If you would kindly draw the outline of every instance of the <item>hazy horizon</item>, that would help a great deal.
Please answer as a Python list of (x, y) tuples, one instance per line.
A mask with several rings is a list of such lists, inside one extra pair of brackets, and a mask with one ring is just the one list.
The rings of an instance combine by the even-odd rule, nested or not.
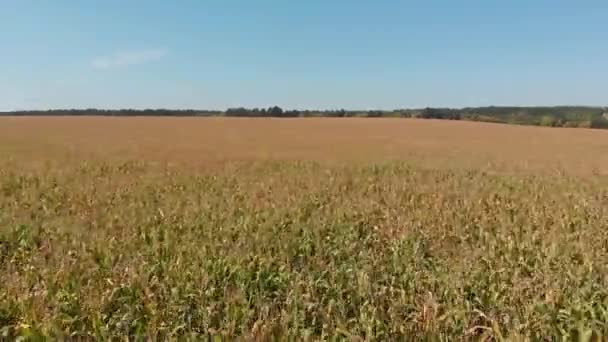
[[(377, 110), (381, 111), (404, 110), (422, 110), (426, 108), (430, 108), (462, 110), (468, 108), (486, 108), (490, 107), (501, 108), (565, 108), (569, 107), (576, 108), (597, 108), (608, 109), (608, 105), (603, 106), (601, 105), (594, 106), (586, 105), (536, 105), (528, 106), (506, 105), (488, 105), (486, 106), (450, 107), (435, 107), (431, 106), (417, 107), (387, 108), (346, 108), (342, 107), (322, 108), (300, 108), (280, 107), (284, 110), (292, 110), (316, 112), (333, 111), (343, 110), (351, 112), (362, 111), (372, 111)], [(185, 111), (224, 112), (229, 109), (240, 108), (238, 107), (230, 107), (218, 109), (216, 108), (168, 108), (164, 107), (148, 108), (143, 107), (137, 108), (67, 108), (36, 108), (20, 110), (6, 110), (0, 109), (0, 113), (5, 113), (57, 111), (66, 111), (70, 110), (85, 111), (89, 110), (110, 111), (126, 111), (131, 110), (135, 111), (156, 110)], [(241, 107), (248, 109), (269, 109), (272, 105), (257, 107)]]

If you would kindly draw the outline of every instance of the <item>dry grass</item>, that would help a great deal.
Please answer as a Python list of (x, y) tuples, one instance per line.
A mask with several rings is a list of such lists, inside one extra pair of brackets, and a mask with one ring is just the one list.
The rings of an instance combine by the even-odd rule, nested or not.
[(248, 119), (226, 118), (186, 118), (22, 117), (18, 118), (0, 118), (0, 150), (12, 155), (16, 152), (33, 160), (76, 158), (132, 159), (199, 166), (237, 161), (284, 160), (345, 161), (384, 161), (388, 159), (409, 160), (431, 165), (461, 167), (491, 167), (497, 170), (554, 170), (558, 168), (578, 173), (608, 173), (608, 131), (595, 130), (559, 129), (466, 122), (402, 119)]
[(0, 335), (9, 340), (18, 336), (103, 339), (200, 339), (213, 336), (227, 340), (311, 339), (394, 340), (403, 338), (437, 340), (469, 339), (520, 340), (558, 339), (599, 340), (608, 336), (608, 182), (606, 178), (608, 131), (547, 129), (458, 122), (374, 119), (298, 119), (290, 120), (126, 118), (1, 118), (0, 123)]

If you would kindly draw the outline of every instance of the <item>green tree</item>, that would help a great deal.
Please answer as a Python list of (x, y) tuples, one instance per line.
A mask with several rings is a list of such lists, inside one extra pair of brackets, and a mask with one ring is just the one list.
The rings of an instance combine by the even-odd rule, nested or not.
[(283, 113), (283, 109), (278, 106), (274, 106), (274, 107), (269, 108), (268, 113), (271, 115), (269, 116), (277, 117), (281, 117)]
[(556, 126), (557, 122), (557, 121), (554, 117), (547, 115), (546, 115), (541, 118), (540, 123), (541, 126), (553, 127)]

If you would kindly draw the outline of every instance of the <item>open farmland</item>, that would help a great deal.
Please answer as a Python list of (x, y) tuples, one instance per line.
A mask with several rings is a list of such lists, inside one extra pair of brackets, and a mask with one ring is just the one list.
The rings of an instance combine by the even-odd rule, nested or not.
[(163, 165), (167, 163), (184, 167), (205, 167), (235, 162), (255, 162), (273, 160), (335, 162), (383, 162), (389, 160), (403, 160), (420, 164), (453, 167), (483, 167), (496, 171), (510, 171), (541, 170), (552, 172), (563, 169), (577, 173), (608, 173), (608, 132), (599, 130), (556, 129), (467, 122), (453, 122), (407, 119), (288, 119), (186, 118), (42, 117), (0, 117), (0, 151), (6, 156), (18, 157), (17, 162), (68, 161), (75, 159), (110, 161), (144, 161)]
[(124, 336), (153, 339), (218, 337), (225, 339), (312, 339), (393, 340), (401, 337), (439, 339), (608, 338), (608, 131), (546, 128), (412, 119), (280, 119), (49, 117), (1, 117), (0, 122), (0, 331), (4, 338), (45, 336), (108, 339)]

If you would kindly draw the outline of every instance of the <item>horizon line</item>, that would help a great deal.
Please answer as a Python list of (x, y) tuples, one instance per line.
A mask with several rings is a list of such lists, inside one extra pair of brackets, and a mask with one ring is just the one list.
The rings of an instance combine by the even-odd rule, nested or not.
[(185, 107), (180, 108), (170, 107), (131, 108), (127, 107), (115, 108), (89, 107), (59, 108), (33, 109), (24, 109), (0, 110), (0, 113), (44, 112), (61, 111), (151, 111), (158, 111), (162, 110), (171, 111), (189, 111), (212, 112), (225, 112), (232, 109), (246, 109), (250, 110), (257, 109), (267, 109), (277, 106), (284, 110), (293, 111), (324, 112), (334, 111), (361, 112), (377, 111), (386, 112), (405, 110), (421, 110), (430, 108), (435, 109), (442, 109), (457, 110), (472, 109), (495, 108), (590, 108), (595, 108), (608, 109), (608, 105), (565, 104), (549, 105), (510, 105), (501, 104), (497, 105), (467, 106), (430, 106), (408, 107), (398, 107), (390, 109), (370, 108), (348, 108), (344, 107), (326, 108), (303, 108), (283, 107), (279, 105), (259, 106), (233, 106), (222, 109), (189, 108)]

